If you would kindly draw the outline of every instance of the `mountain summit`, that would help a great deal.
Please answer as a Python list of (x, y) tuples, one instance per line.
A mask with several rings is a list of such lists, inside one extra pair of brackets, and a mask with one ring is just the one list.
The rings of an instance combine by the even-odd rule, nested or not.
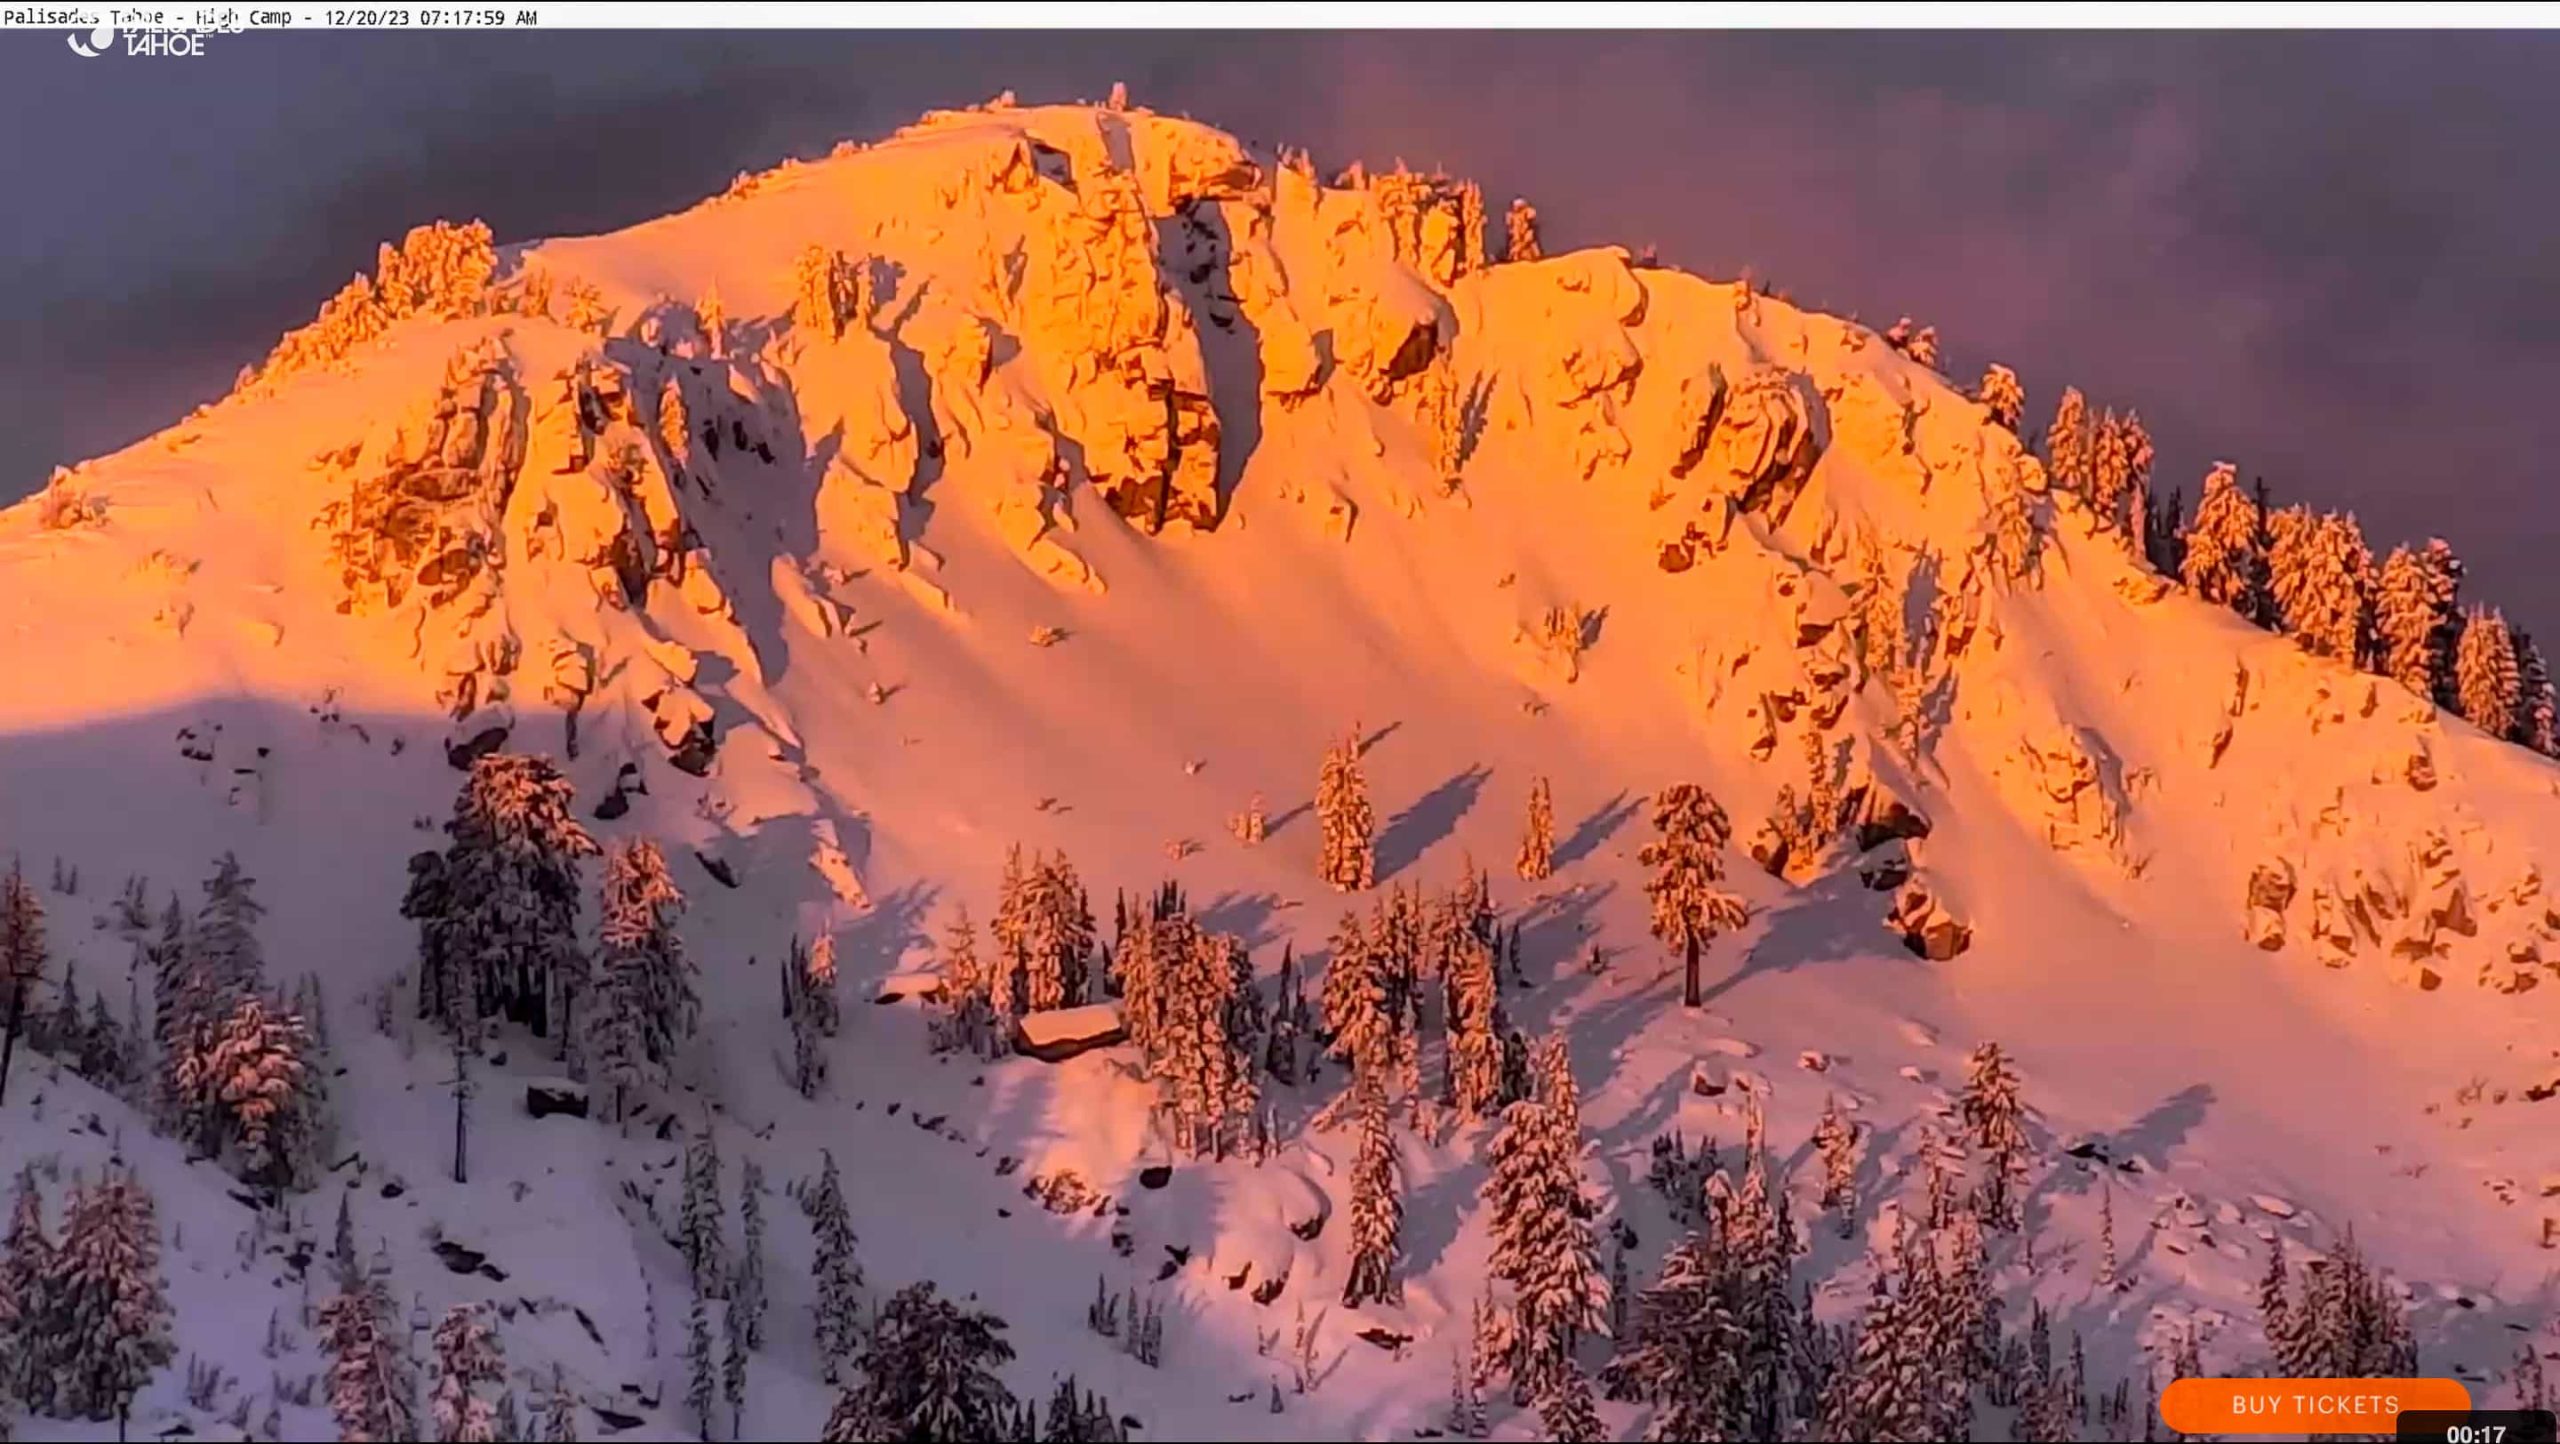
[[(1561, 1155), (1640, 1286), (1705, 1205), (1686, 1150), (1712, 1138), (1796, 1212), (1812, 1324), (1848, 1345), (1942, 1171), (1989, 1168), (1983, 1272), (2017, 1332), (2047, 1312), (2086, 1339), (2093, 1391), (2199, 1354), (2206, 1373), (2256, 1373), (2268, 1250), (2330, 1256), (2348, 1233), (2402, 1283), (2424, 1373), (2502, 1371), (2543, 1301), (2542, 1104), (2559, 1076), (2545, 1026), (2560, 923), (2539, 864), (2560, 854), (2560, 770), (2529, 746), (2537, 662), (2394, 557), (2375, 583), (2360, 541), (2209, 483), (2204, 560), (2156, 517), (2139, 430), (2065, 419), (2031, 450), (2014, 376), (1951, 382), (1930, 332), (1878, 331), (1610, 248), (1540, 256), (1533, 211), (1437, 174), (1344, 172), (1127, 105), (1020, 107), (1003, 100), (753, 176), (688, 211), (607, 235), (501, 245), (477, 224), (416, 229), (211, 406), (0, 515), (0, 849), (50, 863), (53, 966), (142, 1032), (150, 931), (100, 890), (132, 877), (150, 915), (228, 854), (263, 887), (263, 956), (332, 1037), (337, 1153), (286, 1197), (280, 1242), (348, 1197), (397, 1294), (511, 1306), (510, 1362), (660, 1436), (683, 1425), (689, 1266), (669, 1245), (689, 1139), (800, 1185), (830, 1152), (878, 1301), (923, 1278), (1011, 1320), (1016, 1395), (1070, 1375), (1161, 1437), (1387, 1437), (1447, 1424), (1450, 1373), (1488, 1307), (1536, 1325), (1505, 1237), (1514, 1114), (1467, 1106), (1477, 1084), (1584, 1130)], [(465, 846), (453, 795), (483, 757), (547, 756), (621, 916), (624, 961), (670, 888), (701, 997), (699, 1033), (631, 1074), (624, 1122), (536, 1117), (518, 1097), (585, 1096), (572, 1015), (495, 1011), (449, 1049), (425, 1004), (418, 884)], [(113, 1133), (200, 1255), (173, 1295), (181, 1345), (254, 1384), (277, 1369), (245, 1348), (288, 1265), (250, 1248), (218, 1158), (157, 1136), (56, 1051), (7, 1094), (0, 1163), (100, 1163)], [(791, 1222), (772, 1239), (775, 1313), (738, 1438), (809, 1431), (830, 1409), (821, 1237)], [(1378, 976), (1391, 1028), (1366, 1052), (1359, 987), (1457, 889), (1483, 919), (1485, 1012), (1537, 1056), (1475, 1055), (1466, 946), (1435, 943)], [(1981, 1140), (1985, 1041), (2024, 1079), (2020, 1158)], [(803, 1033), (811, 941), (851, 1003), (823, 1036)], [(451, 1161), (459, 1055), (481, 1074), (468, 1180)], [(1108, 935), (1059, 942), (1034, 924), (1118, 891)], [(1671, 1407), (1619, 1377), (1599, 1414), (1620, 1435)], [(1821, 1130), (1860, 1158), (1842, 1203), (1802, 1147)], [(1158, 1308), (1176, 1320), (1162, 1369), (1122, 1349)], [(220, 1415), (161, 1377), (143, 1410)], [(993, 919), (987, 980), (951, 928)], [(1305, 1058), (1268, 1041), (1304, 996)], [(1242, 1085), (1214, 1061), (1253, 1018)], [(267, 1403), (321, 1432), (328, 1398)]]

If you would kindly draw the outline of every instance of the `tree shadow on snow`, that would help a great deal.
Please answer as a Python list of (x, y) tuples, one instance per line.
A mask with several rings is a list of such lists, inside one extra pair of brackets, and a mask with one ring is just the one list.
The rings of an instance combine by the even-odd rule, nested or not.
[(1377, 877), (1381, 882), (1393, 878), (1418, 861), (1430, 846), (1451, 835), (1464, 815), (1473, 808), (1492, 772), (1480, 764), (1470, 766), (1443, 781), (1389, 821), (1379, 837), (1377, 847)]
[(1878, 946), (1887, 936), (1879, 925), (1878, 895), (1864, 888), (1853, 869), (1843, 869), (1822, 877), (1792, 894), (1784, 904), (1766, 913), (1766, 930), (1754, 941), (1741, 967), (1704, 987), (1703, 1002), (1710, 1007), (1749, 980), (1821, 963), (1892, 958), (1911, 961), (1908, 954)]
[(1552, 862), (1559, 868), (1568, 866), (1594, 854), (1630, 820), (1642, 810), (1644, 800), (1621, 791), (1608, 802), (1580, 822), (1555, 851)]

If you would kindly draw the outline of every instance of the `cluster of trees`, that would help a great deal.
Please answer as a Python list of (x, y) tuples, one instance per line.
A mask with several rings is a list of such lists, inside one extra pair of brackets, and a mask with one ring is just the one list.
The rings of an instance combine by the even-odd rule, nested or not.
[(121, 1438), (137, 1392), (174, 1353), (155, 1200), (119, 1159), (93, 1184), (73, 1180), (59, 1237), (48, 1226), (44, 1201), (32, 1169), (20, 1173), (4, 1238), (0, 1238), (0, 1434), (15, 1406), (52, 1417), (117, 1422)]
[[(2454, 712), (2493, 736), (2560, 756), (2560, 707), (2545, 659), (2529, 634), (2510, 625), (2497, 609), (2462, 603), (2463, 564), (2442, 538), (2395, 546), (2378, 563), (2353, 514), (2274, 505), (2263, 480), (2245, 488), (2231, 463), (2217, 463), (2206, 476), (2191, 519), (2177, 490), (2161, 504), (2151, 489), (2153, 448), (2137, 417), (2104, 412), (2093, 419), (2080, 391), (2066, 388), (2045, 437), (2045, 471), (2055, 486), (2082, 498), (2107, 534), (2203, 599), (2295, 640), (2305, 649), (2398, 681), (2413, 694)], [(1996, 422), (2015, 430), (2024, 411), (2024, 392), (2008, 368), (1992, 366), (1976, 394)]]
[(314, 322), (286, 334), (260, 365), (243, 371), (234, 388), (280, 380), (297, 372), (333, 362), (383, 334), (395, 322), (408, 316), (457, 317), (479, 314), (487, 305), (498, 262), (490, 229), (478, 220), (460, 226), (441, 220), (409, 231), (398, 246), (381, 245), (374, 275), (359, 274), (322, 306)]
[(490, 1019), (502, 1017), (529, 1027), (537, 1037), (558, 1033), (560, 1055), (576, 1074), (591, 1070), (612, 1087), (616, 1120), (626, 1117), (632, 1092), (663, 1086), (699, 1022), (698, 974), (677, 928), (686, 903), (654, 841), (634, 838), (605, 854), (596, 937), (590, 947), (581, 924), (585, 887), (580, 862), (605, 851), (576, 818), (572, 786), (547, 757), (495, 752), (476, 761), (457, 798), (444, 851), (414, 855), (401, 913), (418, 924), (417, 1011), (449, 1036), (456, 1059), (456, 1180), (466, 1177), (469, 1076)]
[[(66, 960), (56, 976), (41, 899), (16, 863), (0, 882), (0, 1010), (5, 1010), (6, 1037), (0, 1037), (0, 1099), (21, 1038), (93, 1083), (143, 1108), (156, 1127), (186, 1140), (203, 1156), (225, 1159), (248, 1181), (276, 1190), (302, 1186), (314, 1176), (331, 1130), (326, 1049), (317, 980), (306, 975), (294, 999), (269, 983), (256, 928), (264, 909), (237, 857), (225, 854), (203, 885), (204, 902), (190, 915), (173, 894), (152, 937), (143, 881), (136, 879), (117, 903), (118, 918), (137, 949), (125, 1016), (118, 1020), (100, 989), (83, 1006), (75, 972)], [(154, 992), (149, 1030), (145, 1031), (139, 979), (148, 975)]]

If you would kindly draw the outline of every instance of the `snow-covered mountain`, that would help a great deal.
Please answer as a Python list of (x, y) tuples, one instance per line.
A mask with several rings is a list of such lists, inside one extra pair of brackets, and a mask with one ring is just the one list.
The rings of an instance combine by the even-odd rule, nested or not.
[[(773, 1317), (738, 1437), (805, 1435), (831, 1407), (810, 1325), (810, 1229), (781, 1191), (838, 1160), (872, 1299), (924, 1278), (1011, 1321), (1014, 1392), (1042, 1400), (1069, 1373), (1157, 1437), (1391, 1437), (1440, 1426), (1493, 1250), (1479, 1190), (1492, 1124), (1400, 1116), (1402, 1302), (1344, 1308), (1349, 1204), (1359, 1129), (1321, 1113), (1345, 1081), (1258, 1082), (1278, 1131), (1267, 1160), (1177, 1154), (1130, 1045), (1051, 1062), (934, 1051), (911, 987), (957, 910), (992, 917), (1009, 848), (1064, 853), (1095, 895), (1178, 883), (1205, 927), (1240, 937), (1268, 994), (1289, 954), (1312, 1000), (1347, 899), (1320, 878), (1313, 794), (1326, 748), (1355, 734), (1376, 823), (1373, 891), (1446, 888), (1481, 863), (1526, 975), (1504, 1004), (1526, 1035), (1566, 1038), (1589, 1142), (1581, 1177), (1640, 1288), (1679, 1229), (1649, 1174), (1661, 1134), (1737, 1149), (1756, 1110), (1808, 1251), (1794, 1266), (1822, 1323), (1856, 1324), (1977, 1043), (1998, 1040), (2021, 1073), (2033, 1148), (2024, 1229), (1991, 1235), (1990, 1274), (2015, 1331), (2041, 1302), (2102, 1392), (2191, 1346), (2209, 1373), (2266, 1368), (2255, 1289), (2275, 1238), (2298, 1264), (2354, 1237), (2405, 1288), (2424, 1371), (2500, 1380), (2545, 1322), (2556, 1169), (2538, 1113), (2560, 1077), (2542, 978), (2560, 930), (2538, 863), (2560, 852), (2554, 763), (2190, 594), (1914, 345), (1612, 249), (1489, 263), (1479, 195), (1437, 176), (1341, 176), (1142, 109), (995, 104), (740, 181), (694, 209), (609, 235), (496, 246), (476, 227), (416, 231), (219, 402), (0, 515), (0, 843), (45, 891), (55, 965), (121, 1019), (152, 1005), (115, 893), (187, 897), (227, 851), (258, 881), (268, 974), (320, 981), (338, 1146), (283, 1221), (60, 1059), (21, 1057), (0, 1120), (0, 1167), (67, 1179), (119, 1150), (160, 1199), (179, 1359), (142, 1392), (134, 1430), (229, 1419), (332, 1437), (310, 1309), (339, 1198), (413, 1321), (486, 1299), (528, 1403), (553, 1376), (631, 1438), (689, 1437), (676, 1159), (703, 1125), (770, 1180)], [(530, 1116), (524, 1086), (558, 1071), (549, 1042), (501, 1027), (482, 1068), (468, 1184), (451, 1182), (453, 1055), (413, 1007), (418, 931), (400, 904), (474, 757), (494, 749), (554, 757), (598, 839), (656, 838), (685, 894), (703, 1026), (635, 1124)], [(1706, 949), (1703, 1007), (1682, 1007), (1680, 958), (1648, 932), (1653, 797), (1688, 782), (1722, 804), (1747, 923)], [(848, 1006), (815, 1098), (795, 1091), (779, 971), (793, 939), (831, 938)], [(1853, 1237), (1828, 1226), (1811, 1136), (1828, 1102), (1861, 1124)], [(1097, 1283), (1162, 1304), (1160, 1368), (1085, 1326)], [(1514, 870), (1536, 778), (1554, 797), (1553, 875)], [(1058, 1213), (1025, 1193), (1070, 1169), (1106, 1205)], [(108, 1426), (26, 1418), (21, 1437), (87, 1437)], [(1645, 1406), (1603, 1400), (1613, 1435), (1644, 1428)], [(1496, 1435), (1543, 1427), (1496, 1391)], [(1298, 1391), (1300, 1305), (1318, 1362)], [(2102, 1209), (2121, 1278), (2099, 1284)], [(237, 1382), (190, 1389), (190, 1355)]]

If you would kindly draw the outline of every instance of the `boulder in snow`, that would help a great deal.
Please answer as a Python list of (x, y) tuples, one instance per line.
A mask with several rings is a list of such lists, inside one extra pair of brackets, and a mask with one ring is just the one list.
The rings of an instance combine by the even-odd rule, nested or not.
[(527, 1080), (525, 1087), (525, 1106), (529, 1115), (537, 1119), (558, 1115), (586, 1118), (590, 1116), (590, 1093), (585, 1085), (566, 1078), (536, 1078)]

